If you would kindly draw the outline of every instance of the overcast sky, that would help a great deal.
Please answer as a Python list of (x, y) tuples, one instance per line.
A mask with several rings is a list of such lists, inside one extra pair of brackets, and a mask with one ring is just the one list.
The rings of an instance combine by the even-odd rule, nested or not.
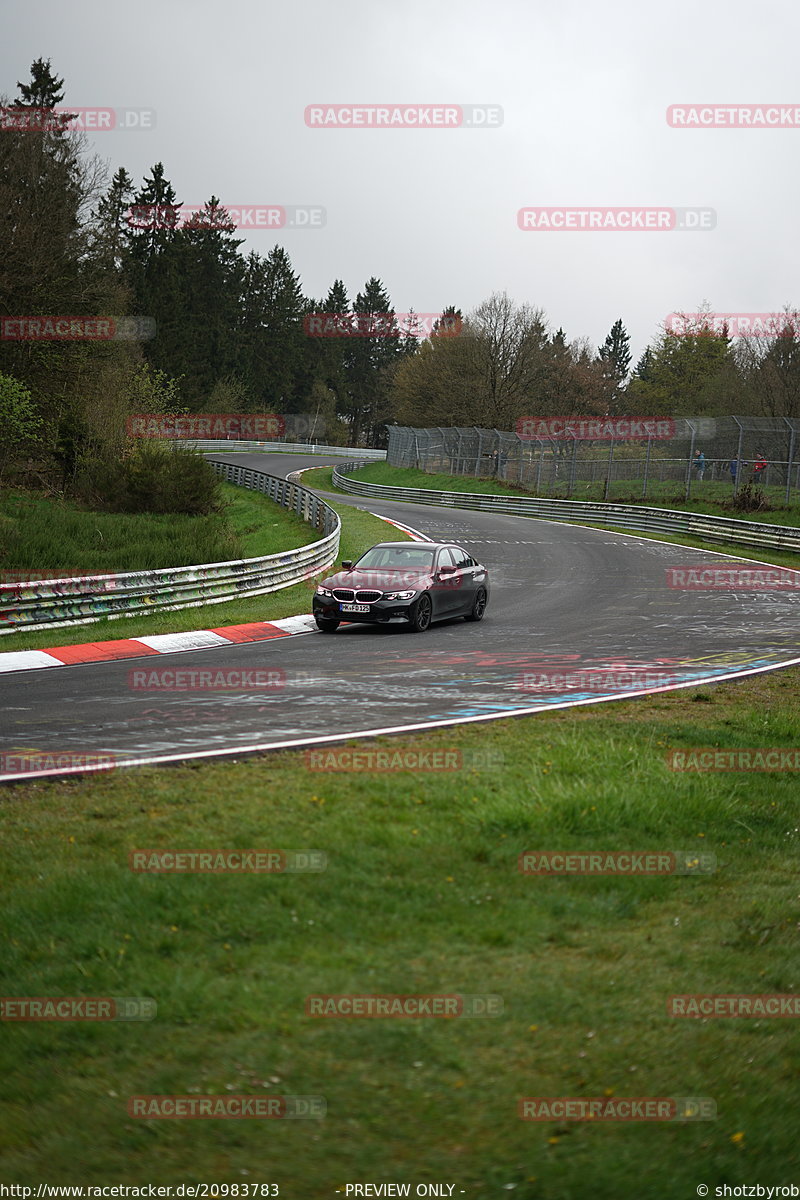
[[(676, 129), (667, 124), (666, 109), (674, 104), (800, 104), (797, 57), (800, 40), (800, 10), (794, 0), (630, 2), (503, 0), (453, 3), (240, 0), (230, 5), (210, 0), (61, 0), (1, 1), (0, 92), (14, 98), (35, 57), (50, 57), (71, 105), (156, 110), (154, 130), (98, 133), (89, 138), (112, 172), (124, 165), (138, 186), (154, 162), (161, 161), (183, 204), (202, 204), (213, 192), (229, 205), (306, 205), (326, 210), (324, 228), (251, 232), (244, 246), (265, 253), (277, 242), (287, 249), (307, 295), (322, 297), (336, 276), (344, 279), (352, 298), (372, 274), (382, 278), (397, 311), (433, 312), (453, 303), (466, 313), (496, 290), (543, 308), (552, 327), (599, 344), (619, 316), (632, 336), (634, 361), (671, 311), (694, 311), (705, 300), (718, 312), (769, 312), (800, 305), (798, 217), (800, 129)], [(711, 207), (717, 216), (713, 231), (522, 231), (516, 221), (521, 207)], [(489, 128), (308, 128), (306, 105), (379, 104), (499, 105), (503, 124)]]

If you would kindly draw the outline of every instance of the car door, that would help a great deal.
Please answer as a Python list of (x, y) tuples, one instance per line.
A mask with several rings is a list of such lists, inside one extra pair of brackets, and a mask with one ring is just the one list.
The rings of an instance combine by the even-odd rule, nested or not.
[(452, 573), (440, 578), (439, 573), (442, 568), (455, 568), (455, 557), (451, 547), (445, 547), (438, 551), (436, 560), (433, 593), (434, 613), (438, 616), (445, 615), (456, 610), (459, 604), (458, 597), (457, 572)]
[(475, 577), (476, 573), (476, 565), (473, 559), (460, 547), (450, 547), (457, 569), (456, 576), (453, 582), (454, 592), (454, 601), (453, 612), (467, 613), (471, 610), (477, 588)]

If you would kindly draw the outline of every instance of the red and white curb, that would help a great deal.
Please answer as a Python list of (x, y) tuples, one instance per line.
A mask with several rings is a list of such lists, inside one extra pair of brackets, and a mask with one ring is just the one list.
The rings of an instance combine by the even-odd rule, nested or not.
[(431, 539), (413, 528), (398, 521), (389, 518), (382, 514), (369, 512), (369, 515), (373, 516), (399, 529), (408, 535), (412, 540), (417, 541), (429, 542)]
[(270, 622), (259, 622), (195, 631), (98, 642), (68, 646), (50, 647), (46, 650), (30, 650), (0, 653), (0, 673), (141, 657), (212, 648), (225, 645), (265, 641), (303, 633), (316, 632), (317, 628), (313, 616), (299, 615)]

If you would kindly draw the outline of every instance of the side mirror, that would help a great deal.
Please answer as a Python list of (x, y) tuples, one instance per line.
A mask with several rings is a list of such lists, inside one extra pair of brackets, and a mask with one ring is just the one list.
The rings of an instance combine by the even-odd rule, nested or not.
[(353, 562), (350, 560), (343, 560), (341, 563), (341, 567), (345, 570), (351, 570), (353, 566)]
[(449, 576), (455, 574), (456, 568), (452, 566), (441, 566), (438, 573), (440, 577)]

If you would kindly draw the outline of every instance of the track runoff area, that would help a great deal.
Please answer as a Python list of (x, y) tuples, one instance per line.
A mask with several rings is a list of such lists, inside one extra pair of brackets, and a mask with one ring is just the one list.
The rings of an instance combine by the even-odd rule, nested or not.
[[(0, 779), (7, 780), (258, 753), (305, 746), (320, 754), (356, 737), (413, 732), (616, 700), (726, 680), (800, 663), (799, 574), (781, 569), (782, 585), (767, 586), (752, 561), (624, 534), (528, 518), (335, 495), (336, 503), (357, 506), (414, 531), (417, 537), (458, 542), (490, 569), (491, 597), (484, 621), (471, 625), (460, 619), (433, 625), (425, 634), (353, 624), (325, 636), (301, 620), (292, 636), (146, 657), (0, 675)], [(281, 476), (325, 464), (318, 455), (228, 454), (225, 459)], [(386, 541), (397, 538), (396, 528), (387, 523)]]

